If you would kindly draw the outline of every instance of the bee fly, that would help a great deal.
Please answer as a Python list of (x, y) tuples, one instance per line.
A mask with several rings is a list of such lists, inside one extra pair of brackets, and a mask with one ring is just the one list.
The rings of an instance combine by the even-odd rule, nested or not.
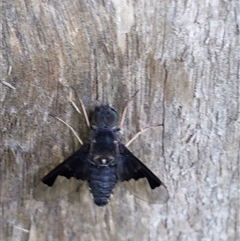
[[(34, 195), (35, 199), (39, 200), (43, 199), (44, 193), (45, 191), (39, 192), (40, 189), (45, 190), (50, 194), (52, 190), (48, 188), (53, 187), (56, 180), (60, 176), (64, 177), (64, 179), (70, 182), (73, 179), (87, 181), (91, 190), (95, 204), (99, 206), (103, 206), (107, 204), (110, 196), (117, 182), (127, 181), (128, 186), (127, 187), (134, 195), (141, 199), (155, 203), (166, 203), (169, 197), (167, 189), (161, 180), (154, 174), (136, 157), (128, 150), (126, 146), (121, 143), (119, 139), (119, 133), (120, 129), (117, 127), (118, 119), (118, 114), (114, 109), (107, 105), (102, 105), (104, 106), (96, 107), (91, 119), (91, 129), (89, 141), (81, 146), (79, 150), (69, 157), (64, 161), (43, 177), (41, 185), (37, 186)], [(143, 186), (137, 184), (140, 180), (144, 179), (148, 181), (148, 185)], [(73, 190), (77, 189), (79, 184), (74, 184), (72, 188)], [(71, 188), (65, 192), (67, 194)]]

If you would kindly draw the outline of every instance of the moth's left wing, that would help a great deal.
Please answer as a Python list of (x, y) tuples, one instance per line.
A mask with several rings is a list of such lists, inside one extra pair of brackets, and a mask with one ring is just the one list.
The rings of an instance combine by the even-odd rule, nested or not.
[(135, 196), (145, 201), (152, 203), (166, 203), (169, 198), (168, 190), (162, 181), (149, 169), (136, 157), (121, 143), (119, 146), (119, 154), (117, 164), (117, 176), (120, 181), (127, 181), (126, 184), (127, 189)]
[(79, 185), (79, 180), (86, 180), (88, 176), (89, 172), (89, 164), (88, 159), (90, 144), (84, 144), (80, 149), (61, 163), (57, 166), (45, 176), (43, 177), (41, 181), (36, 187), (33, 192), (34, 198), (39, 201), (50, 200), (63, 196), (78, 189)]

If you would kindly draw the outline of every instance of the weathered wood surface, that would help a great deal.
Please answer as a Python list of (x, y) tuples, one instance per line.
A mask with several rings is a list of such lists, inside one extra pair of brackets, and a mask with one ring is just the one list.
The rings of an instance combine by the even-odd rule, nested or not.
[[(240, 89), (239, 84), (239, 1), (172, 1), (168, 0), (122, 1), (49, 0), (42, 1), (4, 0), (2, 6), (2, 54), (0, 95), (1, 103), (1, 180), (1, 240), (23, 241), (48, 240), (81, 240), (85, 241), (104, 240), (131, 241), (192, 240), (216, 241), (225, 240), (230, 241), (237, 240), (239, 224), (239, 147), (240, 143), (239, 98)], [(40, 178), (79, 147), (79, 143), (68, 128), (49, 115), (53, 114), (69, 122), (86, 141), (88, 132), (83, 117), (78, 115), (69, 102), (69, 87), (73, 87), (82, 98), (88, 110), (99, 103), (109, 103), (121, 113), (125, 103), (136, 90), (140, 91), (129, 107), (124, 127), (124, 142), (142, 127), (161, 123), (165, 126), (148, 131), (131, 145), (130, 149), (166, 183), (171, 197), (166, 205), (151, 205), (135, 198), (120, 185), (116, 188), (108, 206), (101, 208), (94, 205), (87, 187), (83, 187), (79, 197), (74, 194), (52, 202), (37, 202), (32, 197), (32, 191)]]

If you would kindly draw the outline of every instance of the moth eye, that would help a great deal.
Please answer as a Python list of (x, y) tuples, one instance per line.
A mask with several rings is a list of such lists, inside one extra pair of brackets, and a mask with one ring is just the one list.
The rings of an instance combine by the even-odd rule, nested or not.
[(94, 121), (95, 123), (100, 125), (104, 123), (104, 120), (101, 112), (100, 111), (96, 111), (98, 112), (95, 112), (94, 117)]
[(101, 126), (105, 126), (103, 127), (109, 126), (113, 126), (117, 123), (118, 119), (118, 115), (116, 111), (108, 106), (103, 106), (95, 108), (95, 110), (93, 114), (92, 124), (94, 125)]
[(118, 117), (117, 113), (114, 109), (110, 108), (109, 107), (109, 111), (107, 117), (107, 123), (109, 124), (113, 124), (117, 123), (118, 119)]

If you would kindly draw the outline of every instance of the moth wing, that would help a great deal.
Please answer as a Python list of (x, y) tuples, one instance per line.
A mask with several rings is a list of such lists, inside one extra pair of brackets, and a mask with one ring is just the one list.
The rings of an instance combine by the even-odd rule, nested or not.
[(47, 201), (54, 200), (61, 197), (65, 196), (71, 193), (72, 192), (77, 191), (80, 185), (80, 183), (78, 179), (72, 178), (69, 179), (63, 176), (58, 176), (52, 186), (49, 186), (41, 182), (36, 186), (33, 192), (33, 196), (35, 200), (40, 201)]
[(127, 181), (125, 184), (128, 190), (135, 196), (141, 199), (150, 203), (166, 203), (169, 198), (169, 194), (167, 189), (163, 182), (149, 169), (136, 157), (122, 144), (120, 144), (119, 149), (120, 154), (118, 158), (117, 167), (117, 176), (120, 181)]
[(148, 180), (145, 178), (143, 178), (136, 181), (133, 179), (132, 179), (127, 182), (125, 182), (125, 185), (129, 192), (130, 192), (136, 197), (140, 199), (149, 203), (162, 204), (166, 203), (167, 202), (169, 198), (169, 194), (165, 186), (163, 185), (160, 186), (153, 189), (148, 185)]
[(37, 201), (52, 200), (61, 197), (70, 193), (77, 190), (80, 184), (80, 180), (86, 180), (88, 176), (89, 170), (89, 164), (88, 160), (90, 144), (84, 144), (80, 149), (61, 163), (57, 166), (45, 176), (43, 177), (41, 181), (36, 187), (33, 192), (33, 196)]

